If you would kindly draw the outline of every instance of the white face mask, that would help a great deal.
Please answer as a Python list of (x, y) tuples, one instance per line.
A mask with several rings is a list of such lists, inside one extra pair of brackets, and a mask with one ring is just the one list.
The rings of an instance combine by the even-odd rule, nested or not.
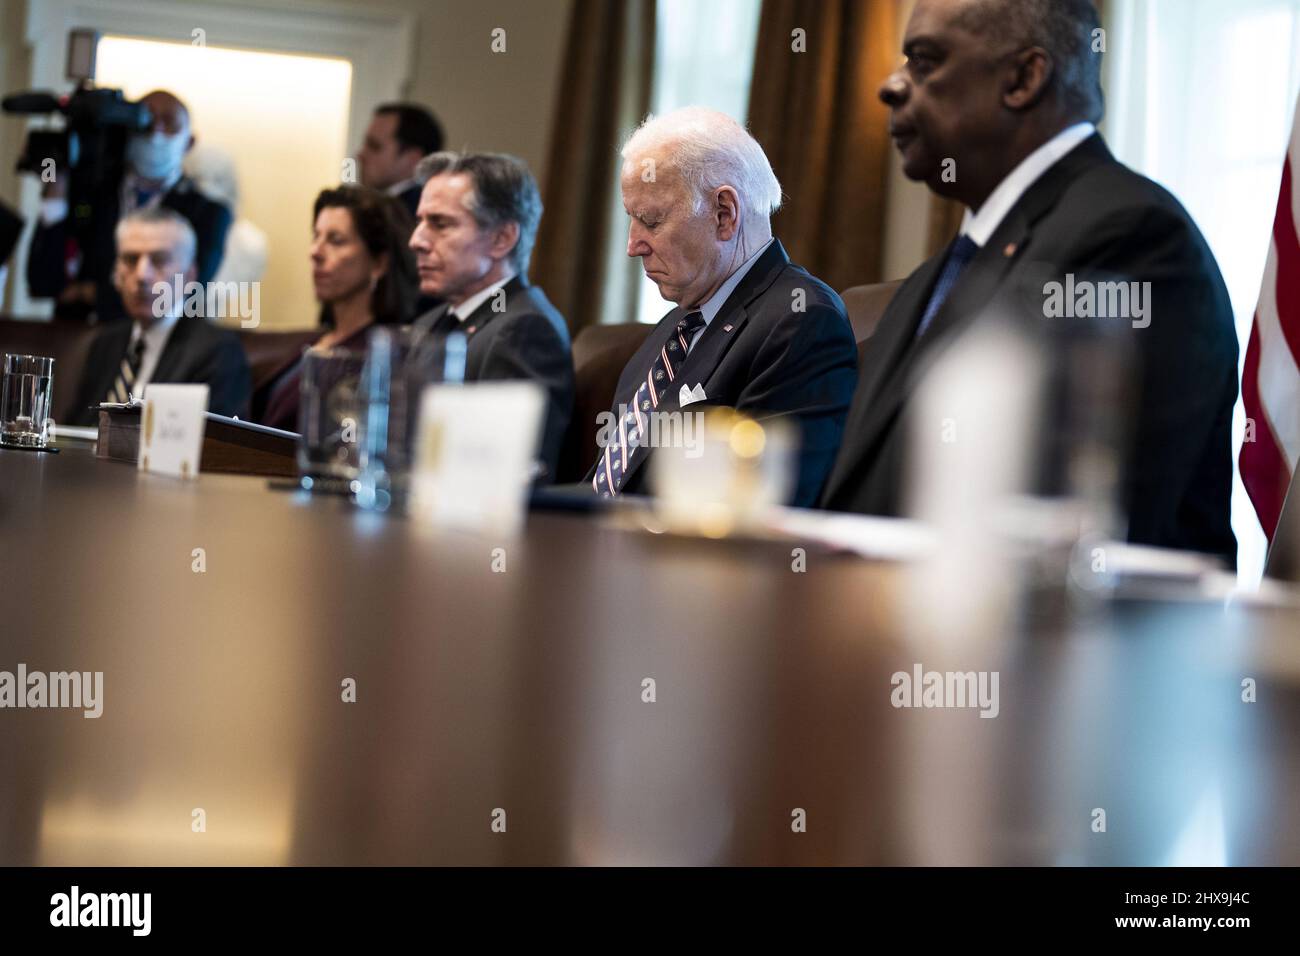
[(152, 180), (167, 180), (180, 171), (189, 138), (188, 132), (183, 132), (170, 136), (160, 132), (149, 134), (137, 134), (130, 137), (127, 146), (127, 160), (132, 169), (141, 177)]

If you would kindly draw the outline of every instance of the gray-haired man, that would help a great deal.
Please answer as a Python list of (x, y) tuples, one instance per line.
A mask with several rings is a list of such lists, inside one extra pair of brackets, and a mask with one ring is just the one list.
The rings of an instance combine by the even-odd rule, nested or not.
[(509, 155), (439, 152), (426, 156), (415, 173), (424, 184), (417, 210), (418, 223), (409, 244), (416, 254), (421, 293), (443, 299), (443, 304), (417, 319), (414, 327), (438, 350), (450, 332), (458, 330), (467, 336), (465, 381), (532, 380), (545, 387), (549, 399), (540, 460), (547, 470), (540, 480), (553, 482), (566, 428), (572, 413), (575, 385), (567, 324), (540, 288), (528, 285), (528, 263), (543, 208), (535, 181), (523, 161)]
[(251, 389), (249, 364), (238, 336), (198, 316), (185, 314), (184, 297), (174, 293), (197, 277), (196, 235), (189, 221), (179, 213), (162, 205), (135, 210), (118, 221), (115, 232), (116, 254), (111, 278), (130, 322), (110, 321), (91, 344), (73, 404), (63, 413), (66, 424), (95, 425), (99, 415), (92, 408), (104, 401), (125, 401), (131, 394), (140, 397), (149, 383), (189, 383), (209, 385), (209, 411), (229, 416), (246, 414)]
[(644, 271), (673, 306), (626, 366), (616, 389), (612, 417), (621, 423), (615, 434), (597, 439), (601, 456), (585, 480), (596, 493), (606, 497), (643, 493), (657, 415), (677, 415), (685, 404), (728, 406), (755, 416), (785, 418), (798, 427), (800, 440), (798, 476), (792, 502), (810, 506), (824, 480), (838, 448), (854, 385), (857, 359), (854, 338), (841, 300), (829, 287), (790, 261), (771, 229), (770, 217), (781, 204), (781, 188), (761, 147), (740, 124), (718, 111), (689, 107), (646, 120), (624, 145), (621, 187), (629, 224), (627, 255), (642, 259)]

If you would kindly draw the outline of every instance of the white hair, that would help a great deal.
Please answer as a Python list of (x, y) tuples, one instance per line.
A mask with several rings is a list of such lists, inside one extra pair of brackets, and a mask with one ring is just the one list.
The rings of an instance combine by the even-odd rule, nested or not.
[(649, 115), (623, 145), (621, 155), (626, 162), (651, 150), (664, 149), (668, 165), (679, 174), (689, 190), (696, 216), (705, 211), (708, 194), (722, 186), (730, 186), (736, 190), (745, 218), (768, 220), (780, 207), (782, 199), (781, 187), (761, 146), (742, 125), (722, 112), (699, 106), (689, 106), (659, 116)]

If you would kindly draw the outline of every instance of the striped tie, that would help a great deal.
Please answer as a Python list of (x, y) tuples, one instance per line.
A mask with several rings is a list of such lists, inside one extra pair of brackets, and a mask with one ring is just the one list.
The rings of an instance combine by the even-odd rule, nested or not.
[(603, 497), (611, 497), (619, 493), (626, 477), (629, 465), (649, 429), (648, 414), (656, 410), (676, 379), (678, 370), (682, 367), (695, 333), (706, 324), (701, 312), (691, 312), (678, 322), (674, 333), (663, 346), (637, 391), (630, 409), (614, 410), (619, 419), (617, 447), (607, 442), (601, 453), (593, 479), (593, 489)]
[(131, 390), (139, 373), (143, 358), (145, 344), (142, 336), (129, 346), (126, 354), (121, 361), (119, 370), (114, 383), (105, 401), (116, 403), (126, 403), (131, 395)]

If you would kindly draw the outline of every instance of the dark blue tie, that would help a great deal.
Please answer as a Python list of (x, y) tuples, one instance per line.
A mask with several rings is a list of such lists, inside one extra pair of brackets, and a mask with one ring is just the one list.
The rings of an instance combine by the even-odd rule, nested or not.
[(963, 270), (980, 248), (968, 235), (962, 234), (955, 241), (951, 247), (946, 261), (934, 288), (916, 333), (916, 337), (920, 338), (926, 332)]

